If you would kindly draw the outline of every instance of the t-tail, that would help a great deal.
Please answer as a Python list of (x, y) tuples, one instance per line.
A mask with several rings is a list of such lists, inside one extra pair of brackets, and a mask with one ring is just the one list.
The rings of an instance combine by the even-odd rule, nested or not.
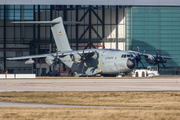
[(71, 51), (72, 49), (70, 47), (66, 32), (64, 28), (63, 20), (62, 17), (60, 17), (55, 19), (52, 21), (56, 21), (60, 23), (51, 26), (51, 29), (55, 40), (58, 51)]
[(65, 21), (63, 21), (62, 17), (59, 17), (51, 21), (27, 21), (11, 22), (14, 23), (29, 24), (50, 24), (51, 26), (51, 28), (54, 38), (57, 48), (57, 50), (62, 52), (65, 51), (72, 51), (72, 50), (69, 43), (66, 32), (64, 26), (64, 24), (79, 24), (84, 22)]

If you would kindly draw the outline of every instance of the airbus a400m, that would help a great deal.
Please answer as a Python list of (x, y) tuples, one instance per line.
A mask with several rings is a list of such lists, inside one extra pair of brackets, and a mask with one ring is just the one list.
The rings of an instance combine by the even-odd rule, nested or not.
[(29, 59), (25, 62), (28, 63), (34, 63), (33, 59), (38, 58), (45, 58), (46, 64), (50, 65), (57, 61), (61, 61), (66, 65), (73, 70), (77, 77), (78, 76), (86, 76), (84, 75), (92, 76), (98, 74), (119, 74), (126, 73), (131, 71), (137, 67), (139, 62), (143, 65), (141, 61), (141, 56), (145, 56), (145, 57), (147, 61), (148, 62), (152, 64), (164, 62), (164, 59), (172, 59), (172, 57), (163, 56), (146, 54), (144, 53), (139, 53), (139, 49), (138, 48), (138, 52), (130, 51), (126, 51), (107, 49), (89, 49), (73, 51), (70, 46), (69, 43), (64, 27), (64, 24), (81, 24), (81, 22), (63, 21), (62, 17), (59, 17), (51, 21), (26, 21), (14, 22), (12, 23), (23, 24), (50, 24), (51, 28), (57, 48), (57, 52), (56, 53), (52, 53), (36, 55), (24, 56), (20, 57), (8, 58), (6, 59), (10, 60)]

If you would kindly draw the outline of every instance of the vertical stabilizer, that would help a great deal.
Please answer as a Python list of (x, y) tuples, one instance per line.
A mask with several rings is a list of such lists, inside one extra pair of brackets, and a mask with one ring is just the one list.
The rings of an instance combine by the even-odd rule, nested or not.
[(72, 49), (70, 47), (66, 32), (64, 28), (63, 20), (62, 17), (59, 17), (55, 19), (51, 22), (59, 22), (59, 23), (52, 25), (51, 28), (54, 38), (58, 51), (71, 51)]

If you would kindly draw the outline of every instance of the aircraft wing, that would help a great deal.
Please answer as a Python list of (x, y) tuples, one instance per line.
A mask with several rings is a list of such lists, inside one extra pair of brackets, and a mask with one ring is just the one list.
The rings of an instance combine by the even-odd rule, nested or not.
[[(7, 58), (5, 59), (10, 60), (19, 60), (23, 59), (38, 58), (43, 58), (49, 56), (53, 56), (49, 53), (47, 54), (33, 55), (19, 57)], [(62, 52), (58, 52), (58, 54), (56, 53), (51, 53), (55, 56), (59, 56), (72, 55), (78, 53), (83, 53), (83, 50), (79, 50), (77, 51), (70, 51)], [(96, 51), (93, 49), (92, 50), (90, 49), (88, 50), (84, 50), (84, 53), (92, 53)]]
[(41, 54), (39, 55), (34, 55), (26, 56), (18, 57), (8, 58), (5, 59), (9, 60), (18, 60), (25, 59), (34, 58), (38, 58), (47, 57), (48, 55), (51, 56), (51, 54)]
[[(156, 57), (156, 55), (144, 53), (142, 53), (135, 51), (129, 51), (131, 52), (137, 55), (138, 55), (138, 52), (140, 56), (146, 56), (151, 55), (155, 57)], [(162, 58), (167, 59), (177, 59), (175, 57), (163, 56), (161, 56)]]
[[(177, 59), (175, 57), (163, 56), (161, 56), (162, 58), (167, 59)], [(155, 57), (157, 56), (155, 55), (151, 55)]]

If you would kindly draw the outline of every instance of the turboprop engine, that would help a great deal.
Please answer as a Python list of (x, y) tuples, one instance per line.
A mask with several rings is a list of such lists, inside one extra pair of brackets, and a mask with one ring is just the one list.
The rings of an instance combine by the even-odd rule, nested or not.
[[(158, 55), (158, 53), (156, 48), (156, 56), (153, 56), (153, 55), (149, 55), (146, 57), (145, 58), (147, 63), (149, 63), (149, 64), (154, 64), (155, 65), (155, 64), (158, 64), (158, 66), (159, 66), (159, 63), (161, 63), (165, 67), (165, 65), (163, 63), (166, 63), (168, 61), (162, 57), (161, 57), (164, 51), (162, 51), (161, 55)], [(159, 67), (158, 68), (159, 68)]]
[(154, 64), (155, 62), (155, 58), (151, 55), (147, 55), (145, 58), (146, 62), (150, 64)]
[(54, 57), (52, 56), (47, 56), (45, 59), (46, 63), (49, 65), (53, 64), (54, 62)]

